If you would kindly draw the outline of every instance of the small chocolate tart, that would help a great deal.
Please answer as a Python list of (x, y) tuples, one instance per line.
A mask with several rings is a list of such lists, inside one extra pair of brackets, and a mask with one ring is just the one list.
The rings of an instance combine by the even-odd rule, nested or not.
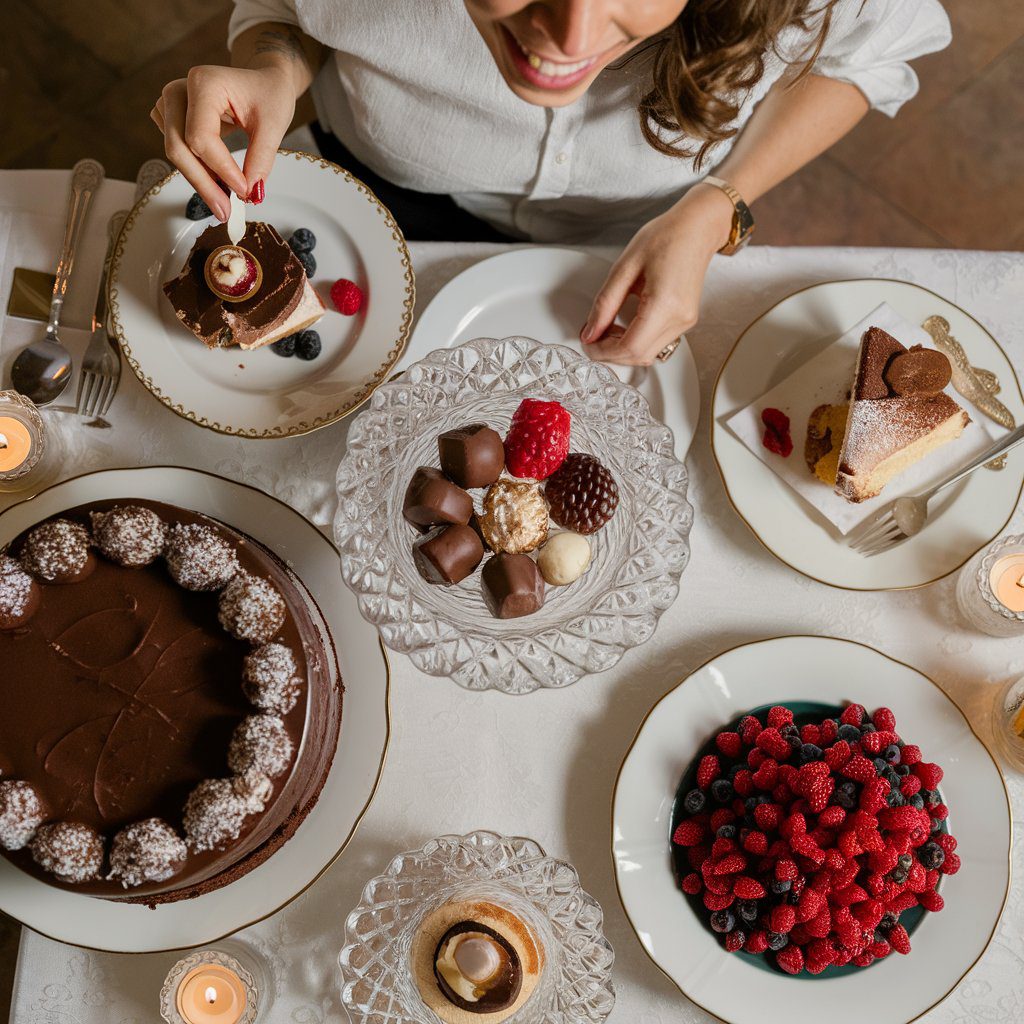
[[(231, 244), (219, 246), (210, 252), (204, 265), (204, 280), (212, 292), (219, 298), (228, 302), (241, 302), (253, 296), (262, 285), (263, 275), (261, 264), (251, 252), (239, 245)], [(224, 255), (239, 254), (254, 268), (255, 272), (251, 286), (243, 292), (233, 293), (222, 290), (215, 278), (213, 271)]]
[[(489, 1014), (508, 1008), (516, 1001), (522, 986), (523, 973), (518, 953), (507, 939), (498, 932), (484, 924), (474, 921), (464, 921), (453, 926), (443, 935), (434, 953), (434, 974), (441, 992), (453, 1004), (469, 1012), (481, 1014)], [(489, 937), (499, 948), (499, 965), (489, 978), (477, 981), (463, 975), (467, 983), (480, 993), (478, 998), (471, 1000), (463, 997), (451, 985), (438, 965), (451, 951), (450, 947), (458, 936)]]

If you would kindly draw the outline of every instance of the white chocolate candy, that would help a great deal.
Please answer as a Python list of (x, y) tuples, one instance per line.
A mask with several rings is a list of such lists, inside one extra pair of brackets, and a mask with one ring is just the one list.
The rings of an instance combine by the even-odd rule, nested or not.
[(585, 573), (591, 561), (591, 547), (586, 537), (572, 532), (562, 532), (552, 536), (538, 553), (537, 564), (545, 581), (551, 586), (563, 586), (573, 583)]
[(489, 983), (496, 977), (502, 966), (504, 951), (492, 937), (478, 932), (467, 932), (453, 936), (438, 953), (436, 968), (453, 992), (467, 1002), (477, 1002), (486, 994)]
[(216, 282), (223, 288), (233, 288), (244, 277), (247, 271), (247, 262), (242, 254), (236, 250), (224, 250), (218, 257), (213, 269), (213, 276)]

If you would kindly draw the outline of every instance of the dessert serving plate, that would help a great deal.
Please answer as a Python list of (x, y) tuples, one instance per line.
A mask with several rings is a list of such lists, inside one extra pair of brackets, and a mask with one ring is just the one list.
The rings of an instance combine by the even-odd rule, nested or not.
[[(502, 337), (513, 333), (587, 352), (577, 336), (612, 265), (597, 254), (568, 248), (531, 246), (498, 254), (467, 268), (447, 282), (419, 315), (409, 345), (398, 364), (398, 369), (407, 367), (438, 348), (453, 347), (478, 337)], [(619, 379), (637, 388), (646, 399), (655, 418), (666, 424), (674, 434), (676, 457), (685, 459), (698, 425), (700, 401), (699, 380), (693, 354), (685, 339), (671, 358), (648, 368), (609, 366)]]
[[(1012, 824), (1009, 797), (997, 765), (960, 710), (938, 685), (915, 669), (853, 641), (813, 636), (790, 636), (747, 644), (719, 655), (691, 674), (657, 703), (644, 720), (622, 764), (613, 795), (612, 851), (620, 897), (637, 937), (652, 960), (694, 1003), (730, 1024), (786, 1024), (825, 1017), (833, 1024), (904, 1024), (927, 1012), (957, 986), (990, 944), (1009, 893)], [(941, 882), (945, 905), (940, 914), (925, 913), (913, 929), (910, 953), (893, 954), (862, 969), (791, 976), (764, 967), (763, 958), (728, 952), (689, 905), (673, 870), (671, 837), (675, 794), (696, 756), (716, 733), (752, 709), (769, 704), (838, 705), (857, 701), (869, 710), (890, 707), (907, 742), (919, 744), (925, 759), (944, 765), (941, 794), (949, 809), (948, 830), (957, 836), (961, 870)]]
[(371, 800), (382, 768), (389, 735), (388, 706), (389, 674), (387, 662), (374, 629), (357, 614), (354, 599), (338, 578), (334, 548), (318, 529), (285, 504), (253, 488), (209, 474), (174, 466), (96, 472), (64, 481), (0, 514), (0, 549), (30, 526), (63, 510), (108, 499), (136, 498), (175, 504), (217, 519), (266, 546), (292, 569), (306, 595), (308, 608), (333, 640), (345, 688), (339, 744), (320, 797), (291, 838), (261, 864), (229, 884), (190, 899), (161, 904), (157, 908), (91, 897), (46, 884), (0, 857), (0, 909), (36, 931), (63, 942), (115, 952), (151, 952), (209, 943), (274, 913), (310, 886), (344, 849)]
[[(999, 397), (1020, 424), (1024, 419), (1024, 395), (1009, 359), (989, 332), (969, 314), (929, 290), (910, 283), (883, 279), (866, 279), (822, 283), (794, 293), (764, 313), (741, 334), (718, 376), (712, 400), (711, 446), (731, 504), (764, 546), (782, 561), (813, 580), (851, 590), (888, 590), (925, 586), (955, 571), (1001, 532), (1012, 515), (1024, 485), (1024, 450), (1011, 452), (1002, 470), (981, 469), (933, 502), (927, 527), (917, 536), (869, 559), (849, 547), (840, 531), (749, 450), (726, 425), (728, 420), (808, 361), (883, 302), (913, 325), (937, 315), (949, 321), (951, 335), (960, 342), (971, 365), (992, 372), (1000, 383)], [(794, 459), (802, 460), (806, 424), (793, 422)], [(892, 500), (907, 492), (897, 477), (882, 492), (881, 500)], [(1002, 436), (1002, 428), (986, 420), (993, 437)]]
[[(184, 214), (193, 187), (177, 171), (148, 191), (129, 213), (117, 243), (110, 271), (109, 295), (113, 328), (126, 359), (144, 386), (168, 408), (194, 423), (219, 432), (253, 438), (276, 438), (300, 435), (339, 420), (357, 408), (389, 374), (407, 342), (414, 302), (414, 275), (404, 239), (392, 216), (367, 187), (335, 164), (307, 153), (280, 151), (262, 205), (246, 205), (247, 218), (272, 224), (286, 240), (300, 226), (315, 232), (317, 269), (310, 280), (327, 310), (315, 328), (322, 339), (322, 353), (313, 361), (278, 356), (267, 346), (247, 352), (237, 348), (209, 349), (179, 323), (161, 285), (178, 275), (197, 237), (216, 220), (191, 221)], [(330, 285), (340, 277), (355, 281), (367, 296), (362, 310), (350, 318), (335, 311), (329, 296)]]

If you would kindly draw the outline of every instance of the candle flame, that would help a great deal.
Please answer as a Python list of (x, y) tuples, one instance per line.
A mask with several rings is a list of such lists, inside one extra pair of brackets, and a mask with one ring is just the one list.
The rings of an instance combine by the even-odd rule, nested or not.
[(207, 1003), (212, 1004), (216, 1002), (218, 993), (215, 987), (210, 986), (206, 988), (204, 995)]
[(2, 433), (0, 433), (0, 449), (6, 449), (9, 445), (7, 437)]

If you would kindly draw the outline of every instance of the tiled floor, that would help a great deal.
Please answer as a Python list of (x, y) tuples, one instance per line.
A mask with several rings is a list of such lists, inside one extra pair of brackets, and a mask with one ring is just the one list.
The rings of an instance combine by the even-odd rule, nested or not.
[[(758, 241), (782, 244), (906, 245), (1020, 249), (1024, 244), (1024, 226), (1018, 188), (1024, 176), (1024, 9), (1019, 0), (947, 1), (956, 36), (952, 48), (916, 62), (923, 89), (894, 121), (872, 113), (847, 139), (757, 204)], [(222, 62), (230, 0), (51, 0), (4, 0), (0, 21), (0, 167), (63, 167), (88, 154), (101, 159), (110, 175), (130, 179), (143, 159), (162, 154), (161, 139), (147, 115), (163, 84), (195, 64)], [(0, 1020), (5, 1019), (17, 944), (17, 926), (0, 918)]]

